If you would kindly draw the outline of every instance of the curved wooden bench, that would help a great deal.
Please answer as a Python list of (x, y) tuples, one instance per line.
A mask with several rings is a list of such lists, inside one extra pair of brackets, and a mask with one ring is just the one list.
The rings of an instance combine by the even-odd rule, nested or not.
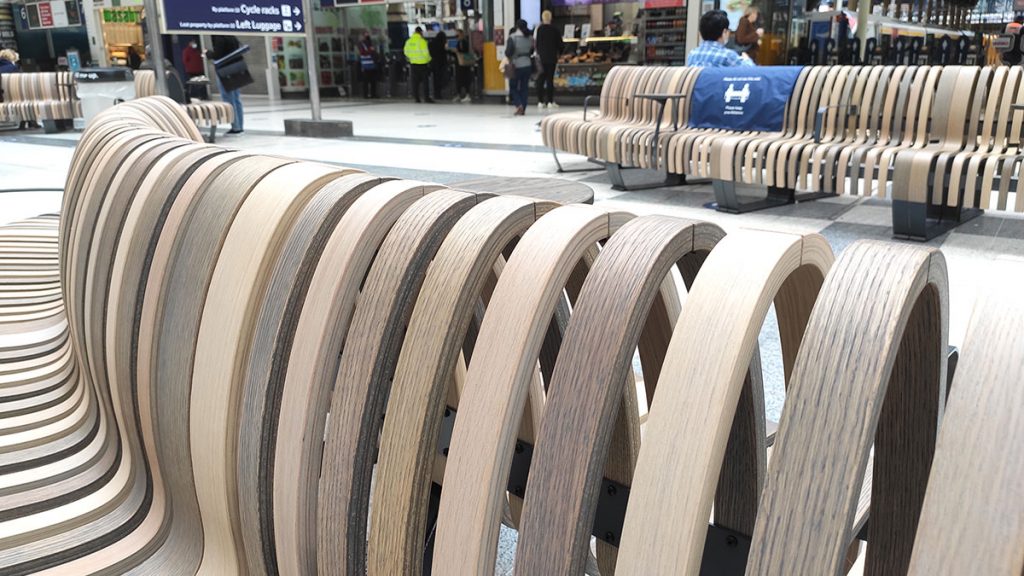
[[(214, 142), (216, 137), (216, 129), (218, 125), (233, 124), (235, 112), (233, 106), (229, 103), (217, 101), (191, 101), (182, 105), (185, 112), (194, 122), (198, 127), (209, 127), (209, 142)], [(155, 74), (154, 70), (138, 70), (134, 72), (136, 98), (144, 98), (156, 95)]]
[(0, 104), (0, 121), (40, 121), (46, 123), (48, 133), (55, 130), (54, 121), (71, 120), (82, 115), (81, 103), (77, 98), (74, 81), (70, 72), (39, 72), (31, 73), (20, 72), (14, 73), (0, 74), (0, 92), (3, 96), (3, 100)]
[[(417, 182), (381, 179), (352, 170), (231, 151), (196, 143), (196, 128), (173, 101), (142, 98), (107, 112), (85, 132), (71, 165), (60, 226), (48, 216), (0, 228), (0, 571), (7, 573), (275, 574), (280, 573), (491, 573), (500, 522), (518, 528), (517, 573), (579, 574), (594, 547), (600, 573), (693, 574), (722, 561), (707, 523), (739, 537), (723, 557), (751, 573), (841, 574), (861, 549), (852, 543), (871, 507), (865, 562), (869, 573), (971, 572), (1018, 574), (1024, 566), (1019, 479), (1024, 428), (1019, 424), (1021, 309), (1011, 297), (1024, 281), (1016, 277), (978, 305), (947, 407), (945, 367), (947, 309), (945, 261), (937, 250), (869, 242), (855, 243), (835, 262), (821, 236), (741, 231), (727, 237), (714, 225), (659, 216), (635, 218), (589, 206), (561, 207), (515, 196), (488, 199)], [(788, 399), (770, 452), (765, 441), (757, 336), (772, 302), (778, 318)], [(870, 75), (852, 71), (829, 99), (868, 90)], [(986, 100), (980, 125), (991, 134), (1002, 121)], [(998, 71), (979, 73), (1004, 86), (1016, 75)]]

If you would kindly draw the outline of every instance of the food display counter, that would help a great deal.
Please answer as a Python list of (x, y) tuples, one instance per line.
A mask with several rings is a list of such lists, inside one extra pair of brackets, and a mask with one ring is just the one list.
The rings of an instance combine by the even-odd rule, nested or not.
[(554, 74), (555, 100), (577, 100), (591, 94), (599, 94), (608, 73), (614, 66), (632, 63), (633, 47), (637, 41), (636, 36), (620, 36), (616, 37), (590, 37), (585, 43), (577, 39), (565, 39), (566, 51), (560, 58)]

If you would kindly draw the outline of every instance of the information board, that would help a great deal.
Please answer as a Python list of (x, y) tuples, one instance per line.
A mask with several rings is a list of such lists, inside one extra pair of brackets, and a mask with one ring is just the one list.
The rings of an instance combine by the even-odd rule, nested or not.
[(29, 30), (74, 27), (82, 25), (80, 13), (77, 0), (56, 0), (52, 1), (33, 2), (25, 4), (20, 7), (22, 27)]
[(305, 31), (304, 12), (301, 0), (162, 0), (164, 20), (164, 32), (177, 33), (243, 34), (248, 35), (258, 34), (278, 36), (285, 35), (303, 35)]

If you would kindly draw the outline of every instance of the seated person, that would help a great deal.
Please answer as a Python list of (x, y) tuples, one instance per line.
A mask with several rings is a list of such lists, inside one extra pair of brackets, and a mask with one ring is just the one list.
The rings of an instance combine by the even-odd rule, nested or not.
[(729, 39), (730, 34), (728, 17), (723, 10), (713, 10), (703, 15), (699, 22), (699, 29), (702, 41), (689, 55), (687, 59), (687, 66), (708, 67), (718, 67), (751, 66), (756, 65), (745, 55), (741, 55), (725, 46)]

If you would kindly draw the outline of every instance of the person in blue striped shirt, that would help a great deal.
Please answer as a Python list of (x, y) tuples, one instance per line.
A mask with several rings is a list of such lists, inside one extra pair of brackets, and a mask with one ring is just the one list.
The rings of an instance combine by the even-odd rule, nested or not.
[(728, 41), (730, 32), (728, 17), (723, 10), (713, 10), (703, 15), (699, 22), (699, 31), (703, 40), (689, 55), (687, 59), (687, 66), (705, 67), (755, 66), (754, 62), (745, 54), (741, 55), (725, 46)]

